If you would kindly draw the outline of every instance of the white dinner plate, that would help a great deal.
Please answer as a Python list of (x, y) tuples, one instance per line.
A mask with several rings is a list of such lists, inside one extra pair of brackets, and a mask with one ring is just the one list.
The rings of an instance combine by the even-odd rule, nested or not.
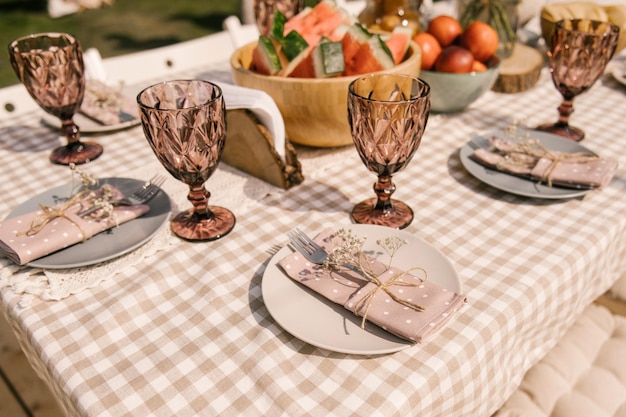
[[(397, 337), (370, 323), (361, 329), (361, 319), (341, 305), (332, 302), (289, 278), (278, 266), (278, 261), (293, 252), (287, 245), (276, 253), (270, 261), (264, 273), (262, 283), (262, 293), (264, 302), (270, 314), (283, 329), (303, 341), (318, 347), (341, 353), (371, 355), (391, 353), (413, 346), (413, 343)], [(382, 226), (354, 224), (346, 227), (359, 237), (368, 236), (363, 249), (382, 253), (377, 258), (384, 262), (389, 260), (375, 240), (397, 235), (409, 242), (396, 253), (393, 261), (393, 266), (406, 269), (417, 266), (422, 267), (427, 271), (429, 280), (449, 290), (462, 293), (462, 285), (453, 265), (440, 251), (421, 239), (407, 232)]]
[[(171, 208), (170, 201), (166, 193), (162, 191), (146, 204), (151, 208), (149, 212), (140, 217), (98, 234), (85, 241), (48, 255), (37, 259), (27, 264), (28, 266), (49, 269), (60, 269), (82, 267), (113, 259), (129, 252), (141, 246), (154, 236), (157, 232), (168, 220)], [(58, 204), (71, 194), (71, 184), (69, 183), (48, 190), (26, 201), (14, 209), (8, 217), (19, 215), (37, 210), (40, 204), (49, 205)], [(143, 185), (145, 181), (127, 178), (105, 178), (99, 179), (100, 185), (108, 183), (113, 185), (125, 193), (131, 193)]]
[[(580, 197), (591, 191), (590, 189), (578, 189), (555, 186), (550, 187), (531, 179), (527, 179), (502, 172), (487, 167), (469, 158), (475, 149), (470, 144), (485, 142), (492, 136), (506, 137), (505, 133), (497, 132), (492, 135), (479, 136), (461, 147), (459, 153), (461, 163), (469, 173), (481, 181), (497, 189), (521, 196), (548, 199), (566, 199)], [(577, 152), (586, 152), (595, 155), (595, 153), (576, 142), (553, 134), (537, 131), (529, 131), (530, 137), (537, 140), (549, 150), (572, 153)]]

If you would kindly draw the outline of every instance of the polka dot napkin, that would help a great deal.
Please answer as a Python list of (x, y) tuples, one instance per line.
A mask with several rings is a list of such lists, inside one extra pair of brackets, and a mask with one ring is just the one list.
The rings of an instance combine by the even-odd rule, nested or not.
[(481, 164), (496, 170), (550, 184), (568, 188), (585, 189), (602, 188), (610, 182), (618, 167), (617, 161), (609, 158), (602, 158), (589, 154), (568, 154), (539, 150), (535, 148), (527, 149), (522, 148), (511, 142), (498, 138), (490, 138), (491, 149), (479, 148), (472, 153), (472, 159)]
[[(40, 210), (8, 218), (0, 222), (0, 252), (16, 263), (22, 265), (49, 254), (78, 243), (115, 226), (123, 223), (138, 217), (148, 212), (150, 208), (146, 205), (128, 206), (117, 206), (114, 210), (116, 220), (110, 219), (98, 220), (88, 217), (82, 218), (76, 214), (81, 210), (81, 204), (76, 204), (69, 207), (63, 207), (63, 216), (49, 216), (50, 220), (36, 233), (25, 233), (32, 229), (33, 221), (39, 224), (44, 217), (44, 212)], [(113, 192), (115, 197), (121, 197), (122, 193), (117, 189), (109, 185)], [(62, 204), (53, 208), (61, 208)]]
[[(339, 271), (329, 271), (318, 265), (310, 263), (300, 253), (295, 252), (279, 261), (279, 265), (290, 278), (349, 310), (395, 335), (414, 342), (419, 343), (442, 327), (465, 302), (465, 296), (445, 289), (436, 284), (393, 267), (389, 267), (377, 261), (372, 261), (372, 269), (382, 283), (395, 282), (384, 288), (370, 281), (355, 271), (343, 268)], [(333, 243), (331, 237), (334, 231), (327, 229), (318, 235), (314, 240), (328, 251), (332, 251)], [(419, 305), (425, 309), (419, 310), (408, 305)]]

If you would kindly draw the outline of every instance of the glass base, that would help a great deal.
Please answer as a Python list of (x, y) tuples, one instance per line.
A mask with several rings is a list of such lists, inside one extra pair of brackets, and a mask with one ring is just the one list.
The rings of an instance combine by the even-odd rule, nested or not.
[(383, 210), (375, 208), (377, 202), (377, 198), (371, 198), (355, 205), (350, 216), (355, 223), (364, 224), (371, 224), (380, 225), (396, 229), (402, 229), (408, 226), (412, 221), (414, 217), (413, 211), (409, 206), (402, 202), (397, 200), (391, 200), (392, 210)]
[(234, 227), (236, 220), (234, 214), (227, 209), (215, 206), (208, 206), (213, 215), (212, 217), (204, 217), (199, 215), (192, 209), (180, 213), (171, 221), (171, 230), (178, 236), (184, 239), (194, 241), (207, 241), (216, 240), (228, 234)]
[(103, 153), (103, 149), (101, 145), (91, 142), (78, 142), (57, 148), (50, 154), (50, 161), (56, 164), (63, 165), (68, 165), (72, 163), (79, 165), (82, 164), (87, 163), (96, 159)]
[(558, 123), (553, 124), (544, 124), (537, 127), (536, 126), (536, 130), (542, 131), (558, 135), (571, 140), (576, 141), (580, 141), (584, 138), (585, 134), (581, 129), (566, 124)]

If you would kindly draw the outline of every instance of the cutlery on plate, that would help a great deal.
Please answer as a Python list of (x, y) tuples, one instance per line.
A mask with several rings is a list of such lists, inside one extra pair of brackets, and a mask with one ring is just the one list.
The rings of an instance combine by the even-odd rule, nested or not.
[(290, 240), (290, 246), (299, 252), (309, 261), (320, 265), (324, 264), (329, 255), (326, 251), (303, 232), (297, 228), (287, 234)]
[[(315, 264), (324, 265), (330, 256), (327, 251), (303, 232), (297, 228), (287, 234), (290, 239), (289, 246), (304, 256), (306, 259)], [(339, 263), (330, 261), (330, 265), (337, 267), (342, 267), (353, 271), (363, 276), (369, 280), (371, 280), (371, 275), (354, 265), (346, 263)]]
[[(123, 198), (108, 202), (114, 206), (124, 205), (125, 206), (133, 206), (147, 203), (150, 200), (157, 195), (160, 190), (160, 187), (164, 182), (166, 178), (157, 174), (152, 178), (146, 182), (137, 190), (133, 193)], [(100, 206), (93, 206), (78, 213), (78, 216), (83, 217), (88, 215), (100, 209)]]

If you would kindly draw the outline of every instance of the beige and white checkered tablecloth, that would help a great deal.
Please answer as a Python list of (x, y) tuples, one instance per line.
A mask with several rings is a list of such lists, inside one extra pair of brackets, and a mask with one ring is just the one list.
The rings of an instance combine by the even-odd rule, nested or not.
[[(26, 308), (20, 305), (21, 296), (8, 287), (0, 292), (2, 309), (18, 336), (34, 368), (48, 383), (69, 416), (399, 416), (489, 417), (514, 390), (528, 368), (537, 362), (559, 339), (587, 305), (626, 273), (626, 89), (607, 74), (587, 93), (576, 99), (572, 122), (586, 130), (585, 146), (603, 155), (619, 159), (621, 168), (608, 188), (579, 199), (551, 201), (514, 196), (487, 186), (468, 174), (458, 160), (458, 149), (474, 135), (506, 127), (517, 119), (530, 126), (555, 119), (560, 98), (545, 71), (537, 87), (523, 93), (508, 95), (489, 92), (460, 115), (432, 115), (420, 148), (408, 168), (395, 177), (396, 196), (413, 206), (417, 219), (406, 229), (429, 242), (449, 257), (460, 275), (469, 304), (442, 330), (425, 343), (391, 354), (369, 357), (335, 353), (303, 343), (282, 329), (268, 313), (261, 294), (261, 276), (273, 252), (287, 243), (286, 233), (296, 225), (312, 234), (327, 226), (350, 225), (349, 211), (355, 203), (371, 195), (374, 177), (366, 171), (352, 147), (337, 149), (298, 149), (306, 182), (288, 191), (271, 188), (260, 196), (253, 194), (254, 180), (223, 165), (206, 183), (214, 202), (227, 205), (238, 216), (235, 230), (223, 239), (208, 243), (177, 242), (112, 276), (92, 288), (58, 301), (33, 300)], [(39, 123), (40, 111), (0, 122), (0, 215), (4, 215), (26, 198), (67, 180), (67, 169), (48, 163), (48, 155), (59, 135)], [(87, 167), (102, 176), (124, 176), (143, 167), (159, 168), (138, 126), (128, 130), (97, 136), (106, 153)], [(219, 195), (221, 177), (233, 174), (248, 204), (237, 204)], [(182, 198), (174, 204), (185, 208), (189, 203)]]

